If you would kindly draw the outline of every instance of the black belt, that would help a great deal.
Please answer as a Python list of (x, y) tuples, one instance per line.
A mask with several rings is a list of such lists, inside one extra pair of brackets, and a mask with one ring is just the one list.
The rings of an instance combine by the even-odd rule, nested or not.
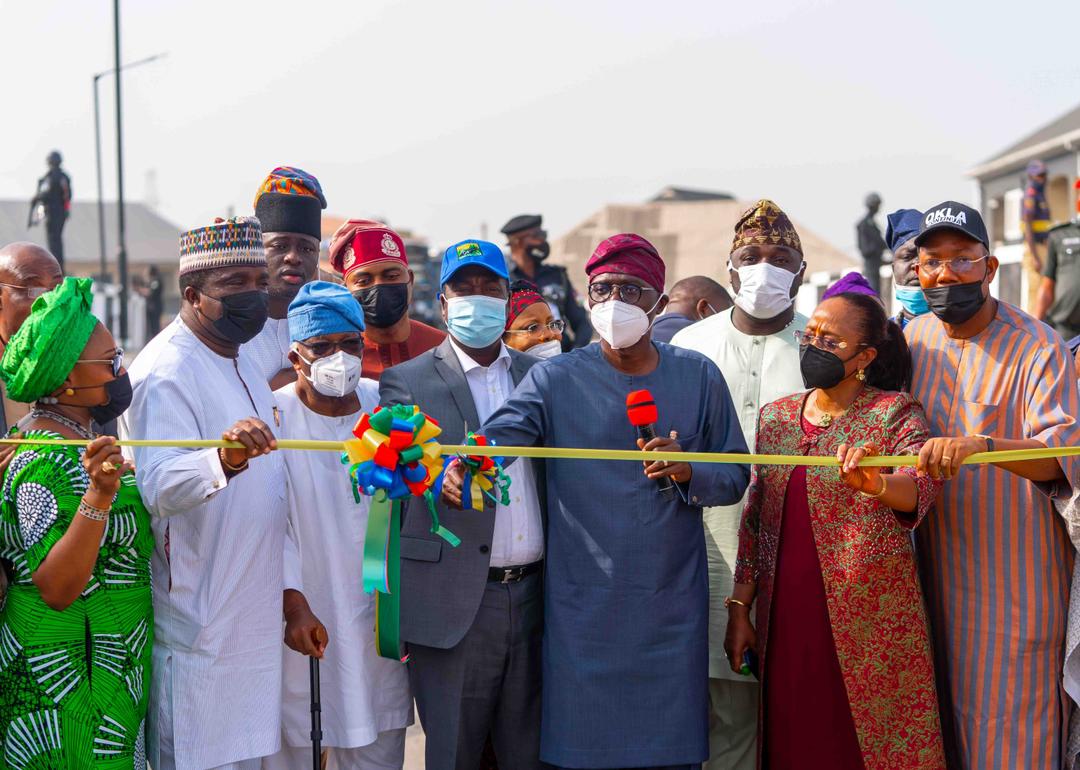
[(530, 564), (521, 566), (501, 567), (493, 567), (489, 568), (488, 582), (513, 583), (518, 582), (530, 575), (540, 572), (542, 568), (543, 561), (537, 561)]

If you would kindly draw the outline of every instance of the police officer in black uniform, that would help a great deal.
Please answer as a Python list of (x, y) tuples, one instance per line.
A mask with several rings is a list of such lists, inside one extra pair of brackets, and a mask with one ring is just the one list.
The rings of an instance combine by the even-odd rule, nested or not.
[(1068, 340), (1080, 334), (1080, 218), (1051, 227), (1047, 233), (1047, 250), (1041, 273), (1042, 277), (1036, 299), (1035, 316), (1050, 325)]
[(564, 351), (589, 344), (592, 338), (593, 330), (587, 313), (578, 300), (565, 268), (543, 263), (551, 251), (546, 232), (542, 227), (542, 215), (523, 214), (511, 218), (500, 231), (508, 237), (511, 259), (509, 271), (511, 281), (526, 280), (538, 286), (542, 295), (551, 307), (555, 318), (565, 320), (568, 334), (564, 332), (562, 343)]
[(48, 172), (38, 180), (37, 191), (31, 203), (31, 219), (29, 224), (34, 224), (33, 211), (40, 204), (44, 209), (44, 218), (49, 250), (63, 269), (64, 263), (64, 254), (62, 231), (70, 213), (71, 191), (70, 177), (61, 169), (62, 158), (59, 152), (54, 150), (47, 157)]

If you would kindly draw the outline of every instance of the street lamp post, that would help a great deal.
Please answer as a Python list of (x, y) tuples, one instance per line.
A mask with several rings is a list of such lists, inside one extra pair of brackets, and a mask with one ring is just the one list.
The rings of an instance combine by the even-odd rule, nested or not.
[[(95, 135), (95, 152), (97, 192), (98, 201), (97, 206), (100, 263), (99, 270), (99, 277), (104, 283), (107, 273), (107, 263), (105, 229), (105, 218), (103, 184), (99, 92), (99, 81), (104, 77), (117, 72), (114, 68), (93, 74), (94, 129)], [(122, 65), (119, 70), (128, 70), (157, 60), (165, 57), (166, 53), (161, 53)]]

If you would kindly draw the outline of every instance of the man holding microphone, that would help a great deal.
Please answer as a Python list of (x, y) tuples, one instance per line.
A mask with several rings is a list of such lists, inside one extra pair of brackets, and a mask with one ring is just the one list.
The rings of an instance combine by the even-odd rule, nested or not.
[[(624, 460), (600, 463), (572, 459), (545, 461), (549, 517), (545, 580), (541, 760), (560, 768), (674, 767), (698, 765), (707, 758), (708, 586), (702, 507), (737, 503), (749, 481), (748, 465), (648, 462), (645, 469)], [(746, 444), (723, 376), (705, 356), (650, 340), (651, 321), (665, 308), (664, 263), (653, 246), (641, 236), (623, 233), (601, 242), (587, 264), (591, 321), (602, 340), (531, 368), (510, 398), (483, 424), (483, 435), (502, 446), (549, 446), (612, 449), (638, 448), (667, 451), (746, 452)], [(631, 393), (654, 403), (659, 414), (651, 441), (643, 441), (628, 418), (625, 404)], [(449, 505), (461, 505), (461, 465), (448, 468), (443, 497)]]

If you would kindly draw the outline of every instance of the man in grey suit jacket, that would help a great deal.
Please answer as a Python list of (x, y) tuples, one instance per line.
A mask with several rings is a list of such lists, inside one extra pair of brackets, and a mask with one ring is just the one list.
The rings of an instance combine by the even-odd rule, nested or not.
[[(544, 514), (533, 462), (516, 462), (506, 469), (511, 479), (509, 506), (498, 505), (485, 497), (483, 510), (452, 510), (438, 503), (440, 520), (462, 540), (455, 549), (430, 532), (430, 516), (417, 504), (404, 514), (401, 541), (401, 638), (408, 644), (410, 681), (426, 737), (427, 770), (476, 770), (490, 734), (500, 770), (536, 770), (539, 766), (540, 677), (543, 616), (541, 567), (544, 551)], [(415, 404), (440, 423), (442, 443), (461, 444), (468, 430), (476, 430), (501, 405), (537, 359), (505, 347), (502, 342), (509, 288), (504, 258), (496, 245), (471, 239), (449, 247), (443, 257), (440, 303), (450, 336), (439, 347), (383, 372), (380, 383), (381, 404)]]

